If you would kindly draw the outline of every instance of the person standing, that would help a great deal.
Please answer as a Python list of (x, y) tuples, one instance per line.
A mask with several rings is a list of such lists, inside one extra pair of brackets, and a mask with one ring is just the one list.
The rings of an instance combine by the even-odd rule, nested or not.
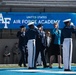
[(45, 53), (47, 60), (47, 62), (50, 58), (50, 52), (52, 51), (50, 51), (51, 39), (51, 35), (50, 31), (47, 31), (46, 34), (46, 48)]
[(10, 58), (10, 53), (9, 48), (6, 44), (4, 51), (3, 58), (4, 56), (4, 64), (9, 64)]
[(42, 66), (41, 54), (40, 52), (37, 59), (37, 66)]
[(13, 47), (12, 49), (13, 55), (13, 63), (15, 64), (19, 63), (19, 58), (20, 52), (18, 47), (18, 43), (16, 42)]
[(25, 36), (26, 30), (25, 26), (21, 25), (23, 26), (20, 26), (20, 31), (17, 32), (17, 36), (19, 39), (19, 45), (18, 46), (21, 53), (21, 58), (20, 56), (19, 64), (18, 64), (21, 68), (23, 63), (25, 68), (26, 66), (26, 54), (25, 41)]
[(54, 28), (52, 32), (52, 39), (51, 44), (51, 48), (50, 52), (51, 50), (50, 55), (50, 68), (52, 68), (52, 65), (54, 57), (55, 56), (59, 57), (58, 58), (58, 64), (59, 64), (58, 68), (61, 69), (62, 68), (61, 65), (61, 46), (60, 48), (61, 44), (61, 31), (58, 27), (58, 23), (54, 23)]
[(71, 71), (71, 67), (72, 55), (72, 46), (73, 48), (72, 41), (72, 33), (76, 34), (76, 30), (74, 26), (72, 25), (71, 24), (71, 19), (67, 19), (63, 21), (65, 25), (63, 29), (62, 28), (61, 41), (63, 48), (63, 61), (64, 67), (64, 71)]
[(36, 51), (35, 64), (36, 64), (39, 53), (41, 53), (41, 58), (43, 62), (43, 67), (46, 68), (47, 67), (45, 57), (44, 53), (45, 45), (45, 32), (43, 31), (43, 27), (40, 23), (38, 26), (39, 35), (40, 34), (41, 35), (39, 39), (39, 37), (36, 38)]
[(34, 69), (35, 67), (35, 60), (36, 46), (36, 38), (39, 37), (38, 31), (37, 30), (34, 25), (34, 22), (30, 22), (29, 24), (28, 22), (28, 26), (29, 28), (27, 32), (26, 33), (25, 41), (26, 39), (25, 44), (26, 48), (27, 46), (28, 52), (28, 69)]

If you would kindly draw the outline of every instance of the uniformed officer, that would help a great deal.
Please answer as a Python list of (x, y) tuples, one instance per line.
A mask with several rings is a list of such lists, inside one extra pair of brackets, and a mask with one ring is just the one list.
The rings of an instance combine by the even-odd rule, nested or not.
[(30, 22), (29, 24), (28, 22), (28, 26), (29, 28), (27, 32), (26, 33), (25, 41), (26, 39), (25, 44), (26, 46), (27, 44), (28, 52), (28, 69), (34, 69), (35, 67), (35, 59), (36, 45), (36, 38), (39, 37), (38, 31), (37, 30), (34, 25), (34, 22)]
[(62, 35), (61, 33), (62, 39), (61, 37), (62, 42), (61, 42), (63, 45), (63, 61), (64, 67), (64, 71), (70, 71), (71, 70), (71, 66), (72, 56), (72, 33), (76, 33), (76, 30), (74, 26), (72, 25), (71, 24), (71, 19), (67, 19), (63, 21), (65, 25), (65, 26), (62, 30)]
[(39, 39), (37, 36), (36, 41), (36, 53), (35, 64), (36, 62), (40, 51), (41, 54), (41, 56), (43, 63), (43, 67), (46, 68), (47, 67), (45, 57), (44, 53), (45, 45), (45, 32), (43, 31), (43, 27), (40, 23), (38, 26), (39, 33), (41, 36)]
[(19, 45), (18, 46), (20, 50), (21, 54), (20, 60), (18, 65), (21, 67), (23, 62), (25, 68), (26, 66), (26, 55), (25, 42), (25, 36), (26, 30), (25, 26), (21, 25), (23, 26), (20, 26), (20, 31), (17, 32), (17, 36), (19, 39)]

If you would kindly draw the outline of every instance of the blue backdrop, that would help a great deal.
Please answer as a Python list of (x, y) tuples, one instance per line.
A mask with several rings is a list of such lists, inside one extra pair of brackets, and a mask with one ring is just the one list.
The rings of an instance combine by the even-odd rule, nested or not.
[(58, 22), (59, 24), (59, 28), (63, 28), (64, 26), (63, 20), (68, 19), (70, 18), (75, 25), (76, 23), (76, 13), (63, 13), (65, 12), (61, 13), (57, 13), (59, 12), (53, 13), (54, 12), (50, 13), (52, 12), (46, 13), (29, 12), (25, 13), (27, 12), (7, 12), (9, 13), (5, 12), (0, 12), (0, 29), (4, 28), (11, 29), (20, 29), (18, 28), (22, 25), (26, 25), (24, 26), (29, 27), (27, 25), (30, 21), (34, 21), (36, 26), (41, 23), (42, 24), (43, 24), (44, 29), (48, 29), (53, 28), (53, 24), (54, 22)]

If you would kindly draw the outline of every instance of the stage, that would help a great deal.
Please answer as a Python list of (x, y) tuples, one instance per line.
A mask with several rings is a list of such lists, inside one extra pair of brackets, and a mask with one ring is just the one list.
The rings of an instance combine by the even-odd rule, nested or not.
[(49, 67), (47, 68), (38, 67), (37, 69), (28, 69), (27, 67), (25, 68), (21, 67), (23, 68), (0, 68), (0, 75), (76, 75), (76, 66), (72, 66), (72, 71), (64, 71), (64, 69), (60, 69), (56, 66), (54, 66), (54, 67), (50, 69)]

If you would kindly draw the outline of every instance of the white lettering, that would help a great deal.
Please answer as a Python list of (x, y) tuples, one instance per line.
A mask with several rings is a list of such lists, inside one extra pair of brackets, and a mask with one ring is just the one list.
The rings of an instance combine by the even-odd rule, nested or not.
[(30, 22), (35, 22), (33, 23), (37, 24), (37, 20), (22, 20), (22, 23), (27, 24)]
[(29, 18), (36, 19), (36, 16), (26, 16), (27, 20)]
[(39, 20), (38, 23), (41, 24), (54, 24), (56, 21), (59, 25), (60, 21), (61, 20)]
[(4, 28), (8, 28), (8, 26), (6, 25), (10, 24), (11, 18), (3, 18), (3, 16), (1, 12), (0, 14), (0, 23), (4, 24)]
[(4, 18), (4, 22), (3, 23), (5, 24), (4, 28), (8, 28), (8, 26), (6, 25), (10, 24), (10, 22), (11, 18)]
[(38, 19), (47, 19), (47, 16), (37, 16)]
[(13, 23), (21, 23), (21, 20), (14, 20)]

